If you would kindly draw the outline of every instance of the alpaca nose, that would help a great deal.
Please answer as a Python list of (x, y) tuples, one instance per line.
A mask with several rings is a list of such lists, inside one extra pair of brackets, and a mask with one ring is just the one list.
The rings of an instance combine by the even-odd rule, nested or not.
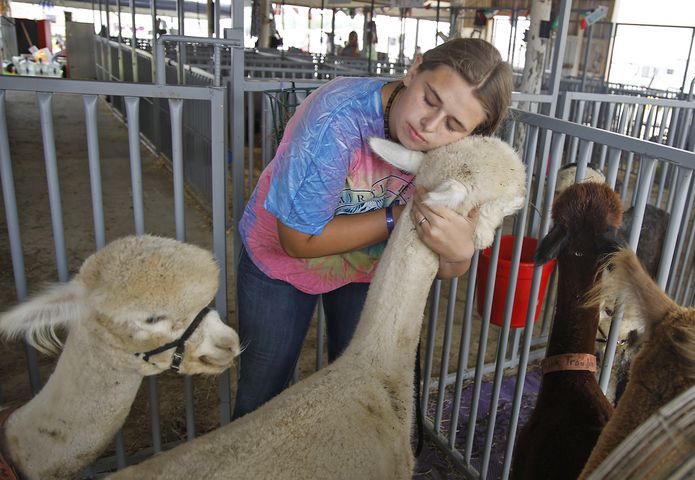
[(232, 356), (236, 357), (241, 353), (239, 336), (238, 336), (237, 332), (230, 327), (229, 334), (225, 337), (217, 341), (215, 345), (218, 348), (232, 353)]

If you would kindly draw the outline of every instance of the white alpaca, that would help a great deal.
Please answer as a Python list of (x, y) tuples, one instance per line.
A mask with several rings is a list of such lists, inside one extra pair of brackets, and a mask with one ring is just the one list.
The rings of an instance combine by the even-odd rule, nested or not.
[[(424, 308), (431, 283), (438, 269), (438, 257), (421, 242), (409, 218), (409, 204), (397, 225), (376, 270), (354, 338), (342, 356), (333, 363), (286, 390), (259, 409), (226, 426), (115, 474), (112, 479), (152, 478), (189, 480), (193, 478), (220, 479), (411, 479), (414, 461), (410, 445), (413, 403), (413, 368)], [(431, 192), (428, 202), (446, 205), (465, 215), (476, 204), (481, 203), (481, 217), (476, 234), (476, 246), (483, 247), (486, 238), (493, 238), (494, 228), (500, 224), (504, 214), (522, 206), (525, 196), (525, 168), (513, 150), (500, 140), (473, 137), (426, 154), (415, 154), (380, 141), (372, 141), (372, 148), (397, 167), (418, 172), (417, 181)]]
[(179, 372), (186, 374), (218, 374), (230, 366), (239, 351), (239, 340), (236, 332), (221, 321), (217, 312), (206, 308), (218, 289), (218, 267), (211, 254), (204, 249), (170, 239), (150, 236), (125, 237), (113, 242), (87, 259), (71, 282), (58, 285), (0, 316), (0, 334), (11, 339), (26, 335), (27, 340), (42, 351), (55, 350), (59, 345), (53, 329), (64, 326), (70, 332), (53, 374), (37, 396), (10, 415), (4, 426), (2, 448), (22, 479), (73, 478), (99, 456), (125, 420), (143, 377), (161, 372), (171, 367), (174, 348), (144, 358), (143, 354), (179, 338), (195, 318), (200, 322), (186, 342)]

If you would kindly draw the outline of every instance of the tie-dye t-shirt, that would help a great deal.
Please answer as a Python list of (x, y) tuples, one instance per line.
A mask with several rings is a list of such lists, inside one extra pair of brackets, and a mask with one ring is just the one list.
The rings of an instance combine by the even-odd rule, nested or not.
[(385, 79), (341, 77), (324, 84), (303, 101), (288, 123), (275, 157), (263, 172), (240, 221), (240, 234), (249, 255), (258, 268), (270, 277), (288, 282), (303, 292), (317, 294), (330, 291), (352, 282), (370, 282), (385, 243), (346, 253), (317, 258), (303, 259), (289, 257), (281, 247), (277, 233), (276, 218), (289, 227), (307, 234), (318, 235), (335, 215), (347, 215), (381, 209), (393, 203), (405, 204), (413, 191), (412, 176), (388, 164), (369, 149), (368, 138), (384, 136), (381, 89), (385, 83)]

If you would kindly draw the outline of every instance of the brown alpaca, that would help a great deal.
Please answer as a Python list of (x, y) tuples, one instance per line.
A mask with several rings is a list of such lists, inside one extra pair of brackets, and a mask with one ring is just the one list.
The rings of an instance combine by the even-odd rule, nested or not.
[(621, 221), (622, 206), (618, 195), (605, 184), (584, 183), (571, 186), (554, 202), (552, 215), (555, 223), (552, 229), (540, 243), (536, 256), (536, 263), (544, 263), (553, 257), (557, 258), (559, 270), (557, 304), (545, 359), (542, 364), (544, 374), (533, 414), (517, 437), (511, 473), (511, 479), (576, 479), (590, 454), (602, 429), (612, 414), (612, 407), (601, 390), (595, 376), (595, 339), (599, 316), (598, 305), (584, 307), (585, 296), (594, 284), (607, 248), (614, 249), (617, 230)]
[(695, 384), (695, 309), (681, 307), (671, 300), (652, 279), (632, 251), (624, 249), (614, 255), (608, 266), (606, 279), (592, 291), (592, 306), (606, 297), (622, 299), (625, 309), (625, 316), (639, 318), (645, 324), (645, 339), (638, 353), (633, 360), (627, 387), (616, 408), (615, 413), (603, 431), (580, 477), (585, 478), (634, 430), (661, 407)]

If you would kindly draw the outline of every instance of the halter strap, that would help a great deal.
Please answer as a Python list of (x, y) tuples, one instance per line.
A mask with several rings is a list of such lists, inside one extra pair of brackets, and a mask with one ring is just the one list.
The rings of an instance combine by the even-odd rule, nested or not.
[(185, 349), (185, 343), (199, 325), (210, 310), (208, 307), (204, 307), (197, 315), (181, 336), (176, 340), (144, 353), (135, 353), (136, 356), (142, 355), (142, 359), (147, 362), (151, 356), (155, 355), (175, 347), (177, 347), (172, 355), (171, 369), (178, 372), (183, 358), (183, 353)]
[(579, 353), (570, 353), (551, 356), (542, 360), (541, 365), (543, 374), (560, 371), (588, 371), (593, 373), (597, 371), (596, 362), (596, 358), (593, 354)]

